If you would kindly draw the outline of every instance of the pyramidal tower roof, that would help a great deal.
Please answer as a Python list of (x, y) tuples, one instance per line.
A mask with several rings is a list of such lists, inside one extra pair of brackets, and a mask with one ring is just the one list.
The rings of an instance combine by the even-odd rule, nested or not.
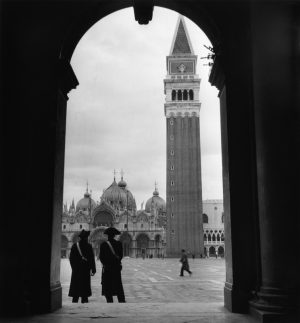
[(174, 35), (170, 52), (170, 55), (188, 55), (186, 54), (194, 55), (193, 47), (192, 46), (187, 29), (185, 23), (184, 19), (182, 15), (179, 15)]

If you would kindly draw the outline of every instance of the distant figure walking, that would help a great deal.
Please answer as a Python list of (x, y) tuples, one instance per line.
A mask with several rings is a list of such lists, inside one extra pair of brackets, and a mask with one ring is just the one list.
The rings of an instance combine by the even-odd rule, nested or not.
[(184, 276), (184, 271), (186, 271), (191, 275), (192, 273), (189, 268), (188, 258), (186, 253), (184, 249), (182, 249), (182, 255), (180, 261), (182, 264), (180, 274), (180, 276)]
[(121, 260), (123, 256), (123, 250), (121, 241), (115, 241), (114, 237), (121, 234), (120, 231), (112, 227), (106, 229), (103, 233), (108, 236), (108, 240), (102, 243), (100, 247), (100, 251), (99, 258), (103, 266), (102, 273), (102, 295), (106, 297), (107, 303), (113, 303), (113, 296), (117, 296), (119, 302), (125, 303), (125, 297), (122, 283), (121, 274), (122, 267)]
[(96, 273), (96, 269), (94, 256), (93, 252), (92, 247), (88, 242), (89, 231), (82, 230), (79, 235), (80, 241), (72, 245), (70, 256), (70, 261), (72, 272), (70, 287), (68, 295), (73, 298), (72, 301), (74, 303), (78, 303), (79, 297), (81, 297), (81, 303), (88, 303), (88, 297), (92, 295), (91, 288), (91, 277)]

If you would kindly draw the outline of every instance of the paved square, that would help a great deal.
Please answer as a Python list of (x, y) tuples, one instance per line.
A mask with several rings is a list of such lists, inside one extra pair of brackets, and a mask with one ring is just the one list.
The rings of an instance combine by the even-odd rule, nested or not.
[(83, 304), (79, 303), (75, 304), (71, 302), (71, 298), (67, 296), (69, 288), (71, 273), (69, 260), (64, 258), (61, 262), (61, 281), (63, 288), (63, 307), (56, 312), (44, 315), (37, 315), (33, 317), (9, 319), (2, 321), (8, 323), (80, 323), (92, 320), (96, 323), (184, 323), (188, 322), (199, 323), (255, 323), (254, 319), (246, 315), (229, 313), (223, 306), (223, 290), (225, 278), (225, 264), (223, 259), (200, 259), (190, 260), (190, 266), (193, 273), (192, 276), (179, 277), (181, 265), (177, 259), (132, 259), (128, 258), (123, 260), (123, 282), (127, 303), (116, 303), (107, 304), (101, 293), (100, 279), (101, 275), (101, 265), (97, 260), (97, 273), (92, 279), (92, 286), (93, 296), (89, 298), (89, 303)]
[[(179, 277), (181, 265), (178, 259), (141, 259), (125, 258), (122, 262), (123, 266), (122, 275), (125, 294), (127, 303), (151, 303), (155, 302), (164, 303), (172, 303), (176, 302), (187, 303), (191, 302), (212, 303), (218, 302), (223, 303), (223, 291), (225, 279), (225, 263), (223, 258), (200, 259), (190, 260), (190, 268), (193, 273), (190, 277), (186, 272), (184, 277)], [(69, 288), (71, 272), (70, 264), (68, 259), (62, 259), (61, 264), (61, 281), (63, 288), (63, 304), (71, 303), (71, 298), (67, 296)], [(101, 266), (100, 261), (96, 261), (97, 273), (92, 279), (92, 295), (90, 302), (106, 303), (105, 299), (101, 294)]]

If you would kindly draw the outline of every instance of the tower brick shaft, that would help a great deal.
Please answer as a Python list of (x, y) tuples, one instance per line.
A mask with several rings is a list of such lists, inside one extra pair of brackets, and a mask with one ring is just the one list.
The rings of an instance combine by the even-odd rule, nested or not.
[(164, 86), (166, 98), (164, 107), (165, 111), (167, 130), (167, 247), (167, 257), (179, 257), (183, 248), (198, 257), (204, 254), (203, 243), (202, 204), (201, 164), (200, 145), (200, 126), (199, 121), (200, 105), (199, 98), (200, 80), (196, 72), (197, 57), (194, 53), (185, 24), (183, 17), (179, 16), (171, 48), (170, 54), (167, 58), (167, 75), (164, 81)]

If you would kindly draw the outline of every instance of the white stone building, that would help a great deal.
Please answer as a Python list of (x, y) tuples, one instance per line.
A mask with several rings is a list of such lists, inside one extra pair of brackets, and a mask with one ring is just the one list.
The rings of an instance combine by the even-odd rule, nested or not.
[(224, 215), (223, 200), (203, 200), (203, 223), (204, 245), (205, 257), (224, 257), (225, 248), (224, 241)]

